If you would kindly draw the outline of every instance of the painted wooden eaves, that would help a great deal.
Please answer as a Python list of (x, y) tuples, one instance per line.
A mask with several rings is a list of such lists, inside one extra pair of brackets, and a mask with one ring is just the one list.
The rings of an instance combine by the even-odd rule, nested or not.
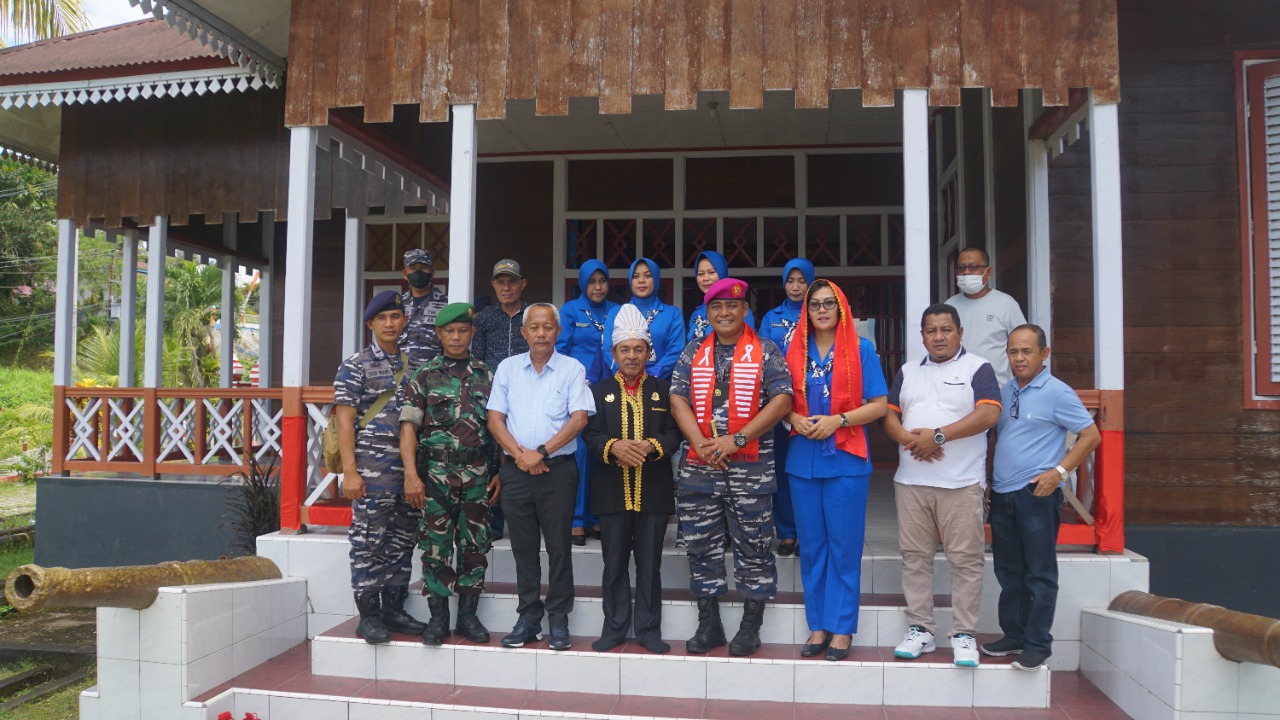
[(1015, 106), (1021, 88), (1042, 88), (1046, 105), (1066, 105), (1070, 88), (1092, 88), (1099, 103), (1119, 102), (1116, 0), (641, 0), (293, 0), (291, 11), (286, 122), (290, 125), (324, 125), (331, 107), (363, 107), (367, 122), (389, 122), (394, 104), (419, 104), (423, 121), (447, 121), (449, 104), (475, 103), (481, 120), (504, 117), (507, 99), (534, 99), (539, 115), (565, 115), (570, 97), (597, 97), (602, 114), (629, 113), (633, 96), (662, 94), (666, 110), (695, 110), (699, 91), (728, 91), (732, 108), (760, 109), (765, 91), (793, 90), (797, 108), (825, 108), (831, 90), (859, 89), (864, 106), (892, 106), (897, 89), (926, 88), (931, 105), (958, 105), (961, 87), (991, 87), (993, 105)]

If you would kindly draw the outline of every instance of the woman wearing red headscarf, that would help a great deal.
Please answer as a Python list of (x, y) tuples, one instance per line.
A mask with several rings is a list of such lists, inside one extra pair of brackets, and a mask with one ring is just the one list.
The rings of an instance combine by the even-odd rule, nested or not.
[(800, 654), (807, 658), (824, 653), (831, 662), (847, 657), (858, 620), (861, 558), (865, 534), (865, 519), (871, 467), (865, 425), (885, 416), (887, 388), (877, 353), (870, 342), (857, 337), (853, 316), (843, 292), (828, 280), (818, 279), (807, 290), (804, 308), (786, 355), (795, 391), (793, 410), (788, 417), (793, 429), (786, 464), (800, 545), (804, 549), (800, 556), (807, 622), (811, 633)]

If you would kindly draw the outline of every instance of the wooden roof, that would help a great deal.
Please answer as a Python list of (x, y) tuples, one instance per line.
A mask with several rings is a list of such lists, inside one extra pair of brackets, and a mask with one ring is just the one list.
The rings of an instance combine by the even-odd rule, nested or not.
[(180, 68), (230, 66), (230, 62), (183, 34), (176, 33), (165, 22), (158, 20), (141, 20), (123, 24), (26, 44), (0, 50), (0, 84), (7, 85), (60, 80), (71, 74), (77, 76), (139, 74), (143, 72), (158, 72), (176, 67)]
[(826, 108), (830, 89), (861, 89), (864, 106), (893, 105), (895, 89), (928, 88), (932, 105), (958, 105), (961, 87), (990, 87), (994, 105), (1016, 105), (1020, 88), (1043, 88), (1046, 105), (1066, 105), (1070, 88), (1094, 88), (1099, 103), (1119, 102), (1116, 0), (389, 0), (377, 3), (330, 0), (292, 0), (286, 124), (324, 125), (331, 107), (364, 107), (366, 122), (388, 122), (395, 104), (420, 104), (422, 121), (447, 121), (449, 104), (476, 103), (480, 119), (503, 118), (507, 99), (534, 99), (539, 115), (566, 115), (569, 97), (597, 97), (603, 114), (629, 113), (633, 95), (663, 95), (666, 110), (695, 110), (699, 91), (728, 90), (731, 108), (761, 108), (765, 90), (793, 91), (798, 108)]

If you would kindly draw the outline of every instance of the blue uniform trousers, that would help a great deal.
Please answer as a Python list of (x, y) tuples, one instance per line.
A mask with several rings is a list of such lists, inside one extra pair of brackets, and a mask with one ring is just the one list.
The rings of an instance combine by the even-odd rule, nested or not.
[(794, 503), (796, 526), (802, 551), (800, 559), (807, 623), (811, 631), (825, 630), (835, 634), (857, 633), (860, 602), (861, 561), (864, 544), (869, 475), (821, 479), (813, 479), (791, 475), (790, 488)]
[(774, 516), (777, 540), (797, 539), (796, 522), (793, 507), (793, 497), (789, 488), (789, 477), (786, 472), (786, 463), (790, 438), (790, 430), (780, 423), (775, 428), (774, 450), (775, 454), (775, 476), (777, 483), (777, 489), (774, 500)]
[(592, 514), (590, 506), (590, 477), (592, 462), (585, 441), (579, 436), (575, 457), (578, 474), (578, 483), (572, 528), (591, 528), (600, 524), (596, 517)]

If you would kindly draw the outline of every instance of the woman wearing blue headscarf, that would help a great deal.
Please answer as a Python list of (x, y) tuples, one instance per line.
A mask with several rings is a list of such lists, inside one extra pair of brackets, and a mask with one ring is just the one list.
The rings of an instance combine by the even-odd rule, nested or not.
[[(662, 302), (658, 296), (660, 269), (655, 261), (642, 257), (631, 264), (628, 277), (633, 297), (628, 303), (636, 306), (649, 324), (653, 354), (646, 368), (646, 373), (669, 383), (674, 366), (685, 346), (683, 313), (678, 308)], [(616, 308), (610, 312), (605, 325), (602, 344), (604, 357), (609, 360), (608, 373), (616, 372), (617, 368), (612, 359), (612, 340), (614, 319), (617, 313)]]
[[(714, 251), (704, 251), (694, 259), (695, 278), (699, 291), (699, 297), (703, 296), (714, 283), (729, 276), (726, 258), (721, 253)], [(701, 341), (705, 338), (709, 328), (705, 302), (695, 310), (689, 319), (685, 342)], [(752, 312), (749, 308), (745, 322), (755, 328), (755, 320)]]
[[(561, 330), (556, 346), (556, 351), (574, 358), (584, 366), (588, 383), (595, 383), (604, 378), (609, 364), (604, 358), (602, 341), (605, 323), (611, 312), (616, 311), (619, 305), (607, 299), (609, 279), (607, 266), (598, 260), (593, 259), (585, 262), (579, 269), (580, 296), (565, 303), (560, 312)], [(591, 464), (585, 442), (579, 437), (576, 457), (579, 474), (579, 482), (571, 533), (573, 545), (585, 545), (587, 534), (598, 537), (598, 522), (591, 513), (589, 493)]]
[[(811, 262), (802, 258), (796, 258), (785, 264), (782, 274), (786, 298), (782, 304), (769, 311), (763, 316), (759, 329), (759, 336), (774, 342), (785, 354), (803, 311), (804, 299), (809, 286), (815, 280), (815, 268)], [(799, 549), (788, 475), (785, 471), (790, 432), (786, 426), (780, 423), (775, 430), (775, 451), (777, 487), (774, 506), (776, 531), (779, 542), (778, 555), (794, 555)]]

